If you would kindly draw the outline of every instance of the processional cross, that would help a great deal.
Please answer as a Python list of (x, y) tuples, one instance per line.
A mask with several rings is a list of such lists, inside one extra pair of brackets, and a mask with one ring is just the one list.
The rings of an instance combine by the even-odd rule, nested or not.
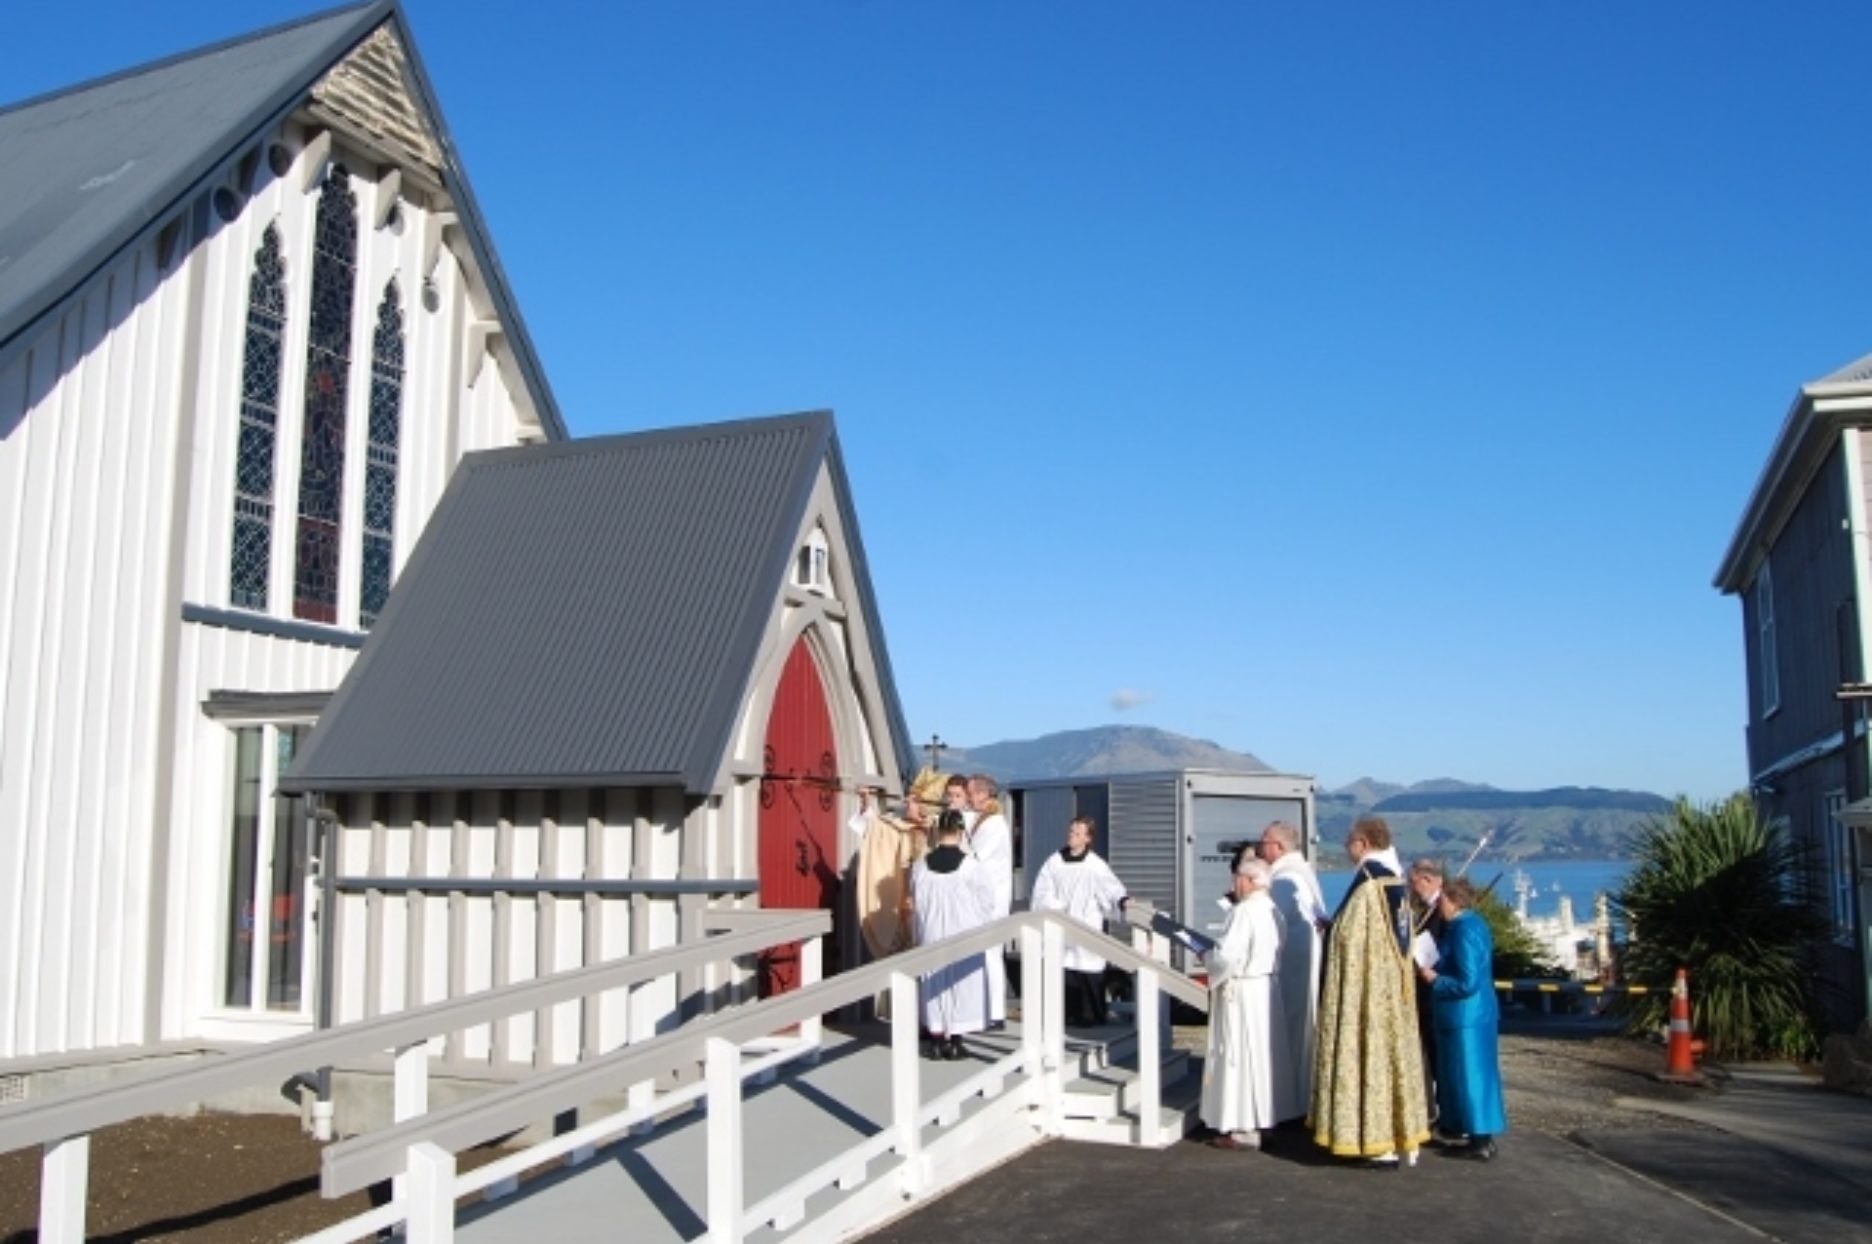
[(949, 747), (940, 737), (939, 733), (933, 733), (930, 742), (923, 747), (930, 754), (930, 769), (935, 770), (940, 770), (940, 760), (943, 750)]

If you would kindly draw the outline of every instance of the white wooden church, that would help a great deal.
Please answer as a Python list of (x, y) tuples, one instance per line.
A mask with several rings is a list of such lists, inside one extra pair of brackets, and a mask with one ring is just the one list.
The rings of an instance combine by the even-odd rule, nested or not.
[[(830, 418), (822, 414), (576, 443), (566, 433), (397, 4), (342, 9), (0, 109), (0, 702), (0, 1059), (190, 1039), (257, 1040), (674, 941), (698, 903), (832, 904), (845, 866), (852, 783), (901, 788), (909, 753)], [(624, 1014), (578, 1020), (586, 1030), (484, 1034), (486, 1056), (521, 1060), (663, 1023), (692, 1000), (672, 989)], [(312, 857), (320, 823), (338, 838), (321, 871)], [(321, 928), (335, 972), (319, 977)]]

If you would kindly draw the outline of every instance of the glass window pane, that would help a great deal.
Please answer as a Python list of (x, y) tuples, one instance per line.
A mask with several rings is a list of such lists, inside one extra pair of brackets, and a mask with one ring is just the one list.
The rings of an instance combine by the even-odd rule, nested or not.
[(243, 359), (241, 417), (236, 457), (234, 534), (230, 566), (230, 602), (236, 607), (264, 610), (267, 606), (274, 491), (274, 460), (284, 317), (284, 266), (277, 229), (269, 224), (254, 258)]
[(226, 966), (223, 1001), (229, 1007), (248, 1007), (251, 1003), (255, 917), (253, 900), (258, 839), (263, 730), (257, 726), (236, 729), (236, 769), (232, 803), (231, 844), (226, 935)]
[(345, 459), (345, 432), (357, 242), (356, 203), (344, 165), (332, 167), (320, 196), (312, 272), (311, 321), (308, 347), (294, 582), (294, 617), (329, 623), (337, 621), (338, 559)]
[[(270, 882), (267, 999), (268, 1009), (296, 1011), (300, 1008), (305, 919), (305, 888), (310, 842), (309, 824), (302, 798), (275, 793), (272, 871)], [(277, 730), (277, 774), (285, 775), (309, 728), (288, 727)]]
[(395, 509), (400, 433), (400, 410), (404, 371), (404, 331), (398, 284), (393, 278), (386, 286), (380, 306), (373, 340), (372, 375), (369, 409), (360, 608), (360, 627), (369, 630), (384, 606), (390, 589), (393, 563)]

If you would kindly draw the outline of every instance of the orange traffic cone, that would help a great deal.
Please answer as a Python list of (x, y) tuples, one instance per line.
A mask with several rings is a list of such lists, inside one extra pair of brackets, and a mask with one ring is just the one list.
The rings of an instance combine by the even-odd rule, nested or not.
[(1701, 1084), (1705, 1081), (1696, 1068), (1692, 1046), (1690, 1002), (1687, 969), (1679, 967), (1671, 992), (1671, 999), (1667, 1053), (1667, 1068), (1659, 1078), (1667, 1082), (1690, 1084)]

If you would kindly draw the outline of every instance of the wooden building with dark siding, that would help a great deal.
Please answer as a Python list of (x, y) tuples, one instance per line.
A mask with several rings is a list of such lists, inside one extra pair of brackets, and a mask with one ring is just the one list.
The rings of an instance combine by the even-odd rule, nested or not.
[(1853, 693), (1865, 684), (1872, 645), (1872, 530), (1868, 530), (1868, 456), (1872, 456), (1872, 355), (1800, 389), (1717, 573), (1714, 586), (1741, 599), (1748, 682), (1747, 750), (1751, 789), (1764, 816), (1784, 824), (1808, 855), (1813, 892), (1832, 933), (1816, 949), (1824, 1005), (1833, 1026), (1847, 1031), (1867, 1017), (1868, 908), (1872, 906), (1872, 799), (1865, 703)]

